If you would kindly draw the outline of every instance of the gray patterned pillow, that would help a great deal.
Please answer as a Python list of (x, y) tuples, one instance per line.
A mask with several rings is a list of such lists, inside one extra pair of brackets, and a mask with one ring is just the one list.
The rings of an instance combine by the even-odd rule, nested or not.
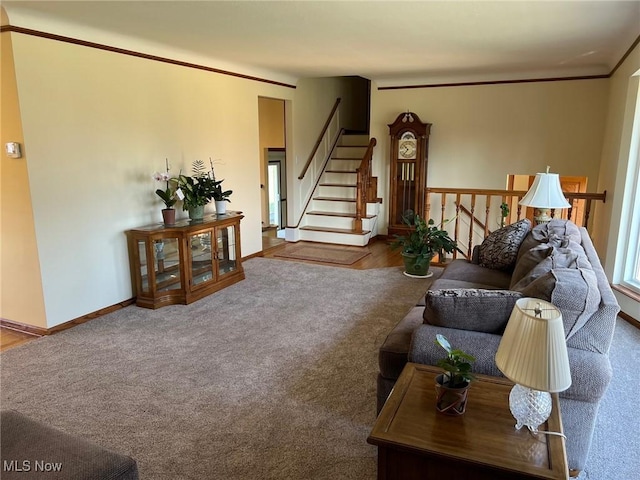
[(491, 233), (481, 244), (479, 250), (479, 264), (483, 267), (500, 270), (508, 270), (514, 267), (520, 245), (531, 228), (531, 222), (527, 219), (526, 218)]
[(424, 323), (450, 328), (490, 333), (502, 333), (509, 319), (516, 301), (524, 296), (520, 292), (505, 290), (475, 289), (453, 289), (428, 290), (425, 296), (426, 304), (423, 314)]

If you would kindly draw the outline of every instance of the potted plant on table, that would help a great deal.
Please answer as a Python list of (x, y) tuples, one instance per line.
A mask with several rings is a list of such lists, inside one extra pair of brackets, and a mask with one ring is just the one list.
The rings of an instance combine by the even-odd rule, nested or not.
[(403, 222), (412, 229), (405, 235), (395, 235), (395, 240), (391, 243), (391, 248), (402, 247), (402, 254), (405, 266), (405, 276), (424, 278), (433, 275), (429, 270), (430, 263), (435, 254), (452, 253), (457, 247), (456, 241), (450, 238), (447, 231), (437, 227), (432, 219), (427, 221), (409, 209), (403, 216)]
[(437, 365), (446, 372), (436, 377), (436, 409), (441, 413), (452, 415), (462, 415), (465, 411), (468, 391), (471, 381), (475, 378), (471, 370), (475, 358), (459, 349), (453, 349), (447, 339), (442, 334), (436, 334), (436, 344), (442, 347), (447, 353), (446, 357), (440, 360)]
[(171, 180), (169, 173), (168, 159), (166, 159), (166, 169), (165, 173), (155, 172), (152, 177), (157, 181), (166, 181), (166, 189), (157, 189), (155, 193), (161, 198), (165, 205), (165, 209), (162, 210), (163, 219), (165, 226), (171, 226), (175, 224), (175, 211), (172, 206), (177, 202), (176, 192), (170, 185)]
[(211, 174), (215, 184), (213, 188), (213, 199), (215, 203), (216, 208), (216, 212), (218, 215), (222, 215), (226, 214), (226, 202), (230, 202), (229, 196), (234, 192), (231, 190), (223, 190), (221, 185), (224, 180), (217, 181), (215, 178), (215, 174), (213, 166), (213, 163), (211, 163)]
[(204, 207), (213, 199), (216, 183), (208, 172), (204, 171), (204, 163), (200, 160), (193, 161), (193, 176), (188, 176), (181, 173), (175, 180), (179, 194), (183, 203), (183, 210), (188, 211), (189, 217), (192, 221), (202, 221), (204, 214)]

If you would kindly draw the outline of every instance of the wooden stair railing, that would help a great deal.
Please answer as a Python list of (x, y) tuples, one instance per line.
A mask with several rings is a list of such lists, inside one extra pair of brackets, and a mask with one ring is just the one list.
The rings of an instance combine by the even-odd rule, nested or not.
[(334, 116), (336, 113), (341, 102), (341, 98), (337, 98), (335, 103), (325, 123), (303, 168), (298, 178), (300, 181), (304, 178), (308, 169), (312, 162), (332, 121)]
[[(482, 231), (482, 239), (486, 238), (490, 232), (489, 228), (492, 217), (498, 227), (500, 215), (500, 204), (505, 203), (509, 206), (510, 211), (505, 220), (506, 225), (526, 217), (526, 208), (522, 208), (518, 203), (527, 192), (516, 190), (471, 189), (458, 188), (426, 188), (425, 218), (429, 219), (433, 218), (436, 225), (447, 224), (447, 214), (454, 218), (453, 237), (458, 243), (459, 248), (466, 246), (467, 252), (462, 254), (469, 259), (472, 252), (477, 231), (475, 227), (479, 227)], [(588, 224), (593, 201), (606, 201), (606, 191), (602, 193), (585, 193), (563, 192), (571, 206), (568, 211), (562, 210), (559, 218), (567, 218), (582, 226), (589, 228)], [(440, 196), (440, 222), (432, 216), (432, 196)], [(469, 215), (469, 221), (464, 245), (460, 234), (461, 224), (461, 214)], [(582, 219), (575, 219), (574, 210), (580, 201), (584, 201), (584, 215)], [(484, 219), (476, 217), (476, 208), (484, 213)], [(458, 251), (454, 251), (453, 258), (457, 258)], [(556, 213), (552, 209), (552, 217)], [(448, 203), (449, 198), (452, 202)]]
[(366, 209), (367, 203), (377, 201), (377, 177), (372, 177), (372, 160), (373, 150), (377, 143), (376, 139), (372, 138), (369, 143), (360, 165), (357, 169), (356, 216), (354, 226), (355, 233), (363, 233), (363, 223), (362, 219), (366, 216)]

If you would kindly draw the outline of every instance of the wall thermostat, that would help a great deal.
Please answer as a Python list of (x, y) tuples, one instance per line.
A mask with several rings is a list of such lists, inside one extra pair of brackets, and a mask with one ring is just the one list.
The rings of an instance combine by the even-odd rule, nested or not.
[(10, 142), (5, 145), (7, 156), (11, 158), (21, 158), (21, 151), (20, 144), (16, 142)]

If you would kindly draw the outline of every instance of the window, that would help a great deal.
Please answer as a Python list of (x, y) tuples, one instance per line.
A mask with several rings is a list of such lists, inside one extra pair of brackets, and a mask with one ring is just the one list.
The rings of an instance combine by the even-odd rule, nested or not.
[(627, 167), (628, 177), (625, 187), (623, 214), (628, 223), (628, 228), (626, 238), (626, 247), (624, 252), (622, 285), (640, 294), (640, 90), (639, 90), (636, 105), (628, 168)]

